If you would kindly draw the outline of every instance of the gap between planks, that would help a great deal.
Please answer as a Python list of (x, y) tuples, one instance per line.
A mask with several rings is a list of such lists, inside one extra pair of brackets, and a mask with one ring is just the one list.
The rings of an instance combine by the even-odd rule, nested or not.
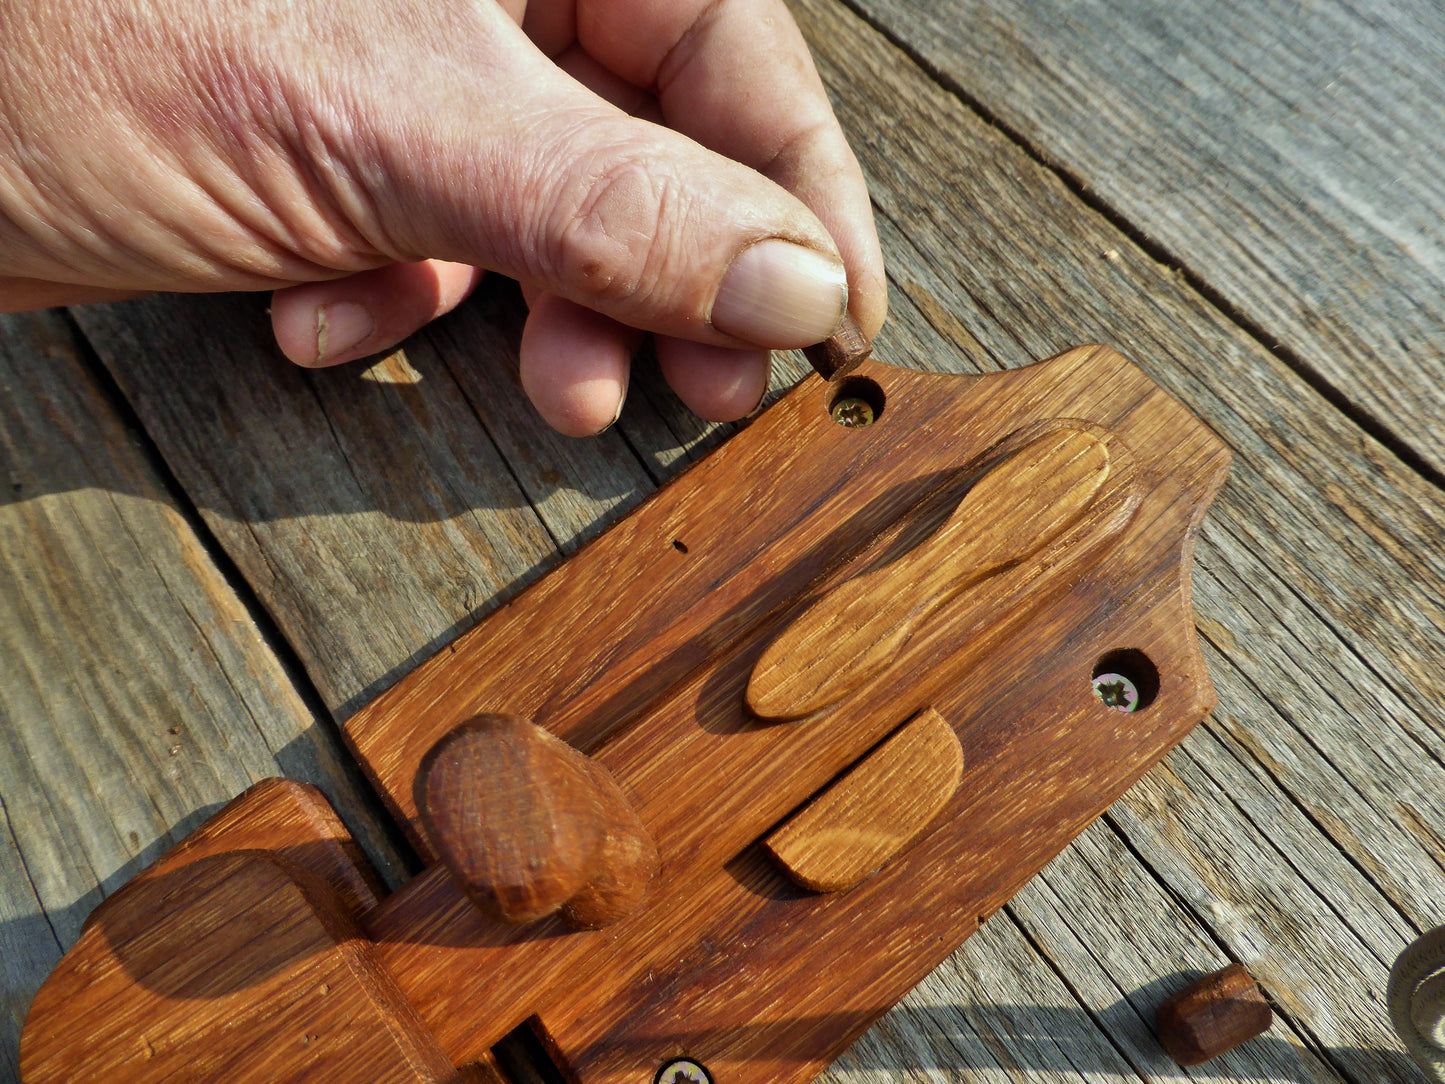
[[(321, 726), (333, 748), (346, 749), (339, 721), (326, 705), (293, 644), (284, 635), (248, 580), (243, 576), (161, 454), (157, 444), (99, 356), (86, 331), (67, 308), (61, 318), (79, 348), (74, 355), (128, 435), (134, 447), (189, 530), (258, 631), (261, 640), (279, 662), (282, 672), (316, 725)], [(421, 869), (419, 859), (350, 755), (338, 758), (371, 821), (371, 830), (381, 832), (390, 851), (406, 865), (401, 871), (367, 846), (367, 857), (391, 890), (397, 888), (404, 879)], [(364, 842), (370, 832), (361, 832), (357, 837)]]
[(1149, 235), (1123, 212), (1091, 188), (1085, 180), (1004, 119), (905, 38), (870, 13), (858, 0), (835, 0), (905, 55), (925, 76), (1038, 165), (1055, 176), (1072, 195), (1114, 227), (1156, 263), (1179, 276), (1184, 283), (1256, 343), (1276, 356), (1337, 412), (1392, 453), (1399, 462), (1435, 488), (1445, 493), (1445, 472), (1430, 462), (1387, 422), (1353, 400), (1324, 373), (1293, 348), (1278, 339), (1190, 265), (1189, 259)]

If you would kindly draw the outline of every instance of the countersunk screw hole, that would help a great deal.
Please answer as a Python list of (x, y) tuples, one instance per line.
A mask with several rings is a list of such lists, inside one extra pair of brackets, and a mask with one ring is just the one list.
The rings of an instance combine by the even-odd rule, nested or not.
[(838, 424), (848, 428), (861, 428), (873, 425), (882, 415), (886, 399), (882, 388), (876, 381), (866, 377), (847, 377), (839, 383), (829, 401), (828, 409), (831, 417)]
[(1127, 713), (1143, 710), (1152, 704), (1160, 689), (1160, 676), (1156, 665), (1139, 649), (1121, 649), (1108, 652), (1094, 665), (1091, 682), (1093, 695), (1106, 707), (1115, 711)]

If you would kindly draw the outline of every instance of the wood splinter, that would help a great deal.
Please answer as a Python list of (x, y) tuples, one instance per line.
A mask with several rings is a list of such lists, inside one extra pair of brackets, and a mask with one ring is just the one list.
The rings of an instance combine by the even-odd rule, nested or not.
[(1241, 964), (1236, 963), (1206, 976), (1161, 1003), (1157, 1013), (1158, 1037), (1165, 1049), (1175, 1061), (1184, 1066), (1197, 1065), (1224, 1054), (1269, 1029), (1273, 1021), (1272, 1010), (1252, 978)]

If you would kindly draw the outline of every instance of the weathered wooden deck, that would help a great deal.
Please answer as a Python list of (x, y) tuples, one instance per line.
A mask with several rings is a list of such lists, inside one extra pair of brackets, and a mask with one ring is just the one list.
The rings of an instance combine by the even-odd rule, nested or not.
[[(798, 0), (797, 11), (870, 179), (891, 273), (892, 315), (877, 348), (884, 359), (953, 372), (1016, 366), (1088, 340), (1113, 343), (1212, 426), (1235, 450), (1234, 474), (1203, 528), (1193, 584), (1199, 626), (1220, 699), (1218, 712), (831, 1070), (831, 1081), (1420, 1081), (1388, 1027), (1382, 996), (1389, 965), (1408, 939), (1445, 919), (1445, 187), (1445, 8), (1431, 0)], [(0, 1063), (0, 1081), (14, 1078), (18, 1034), (29, 998), (97, 902), (252, 781), (278, 773), (319, 783), (393, 883), (409, 862), (340, 746), (338, 722), (728, 434), (693, 422), (650, 371), (639, 376), (619, 426), (595, 441), (554, 437), (533, 416), (512, 376), (521, 302), (494, 287), (384, 361), (321, 373), (290, 368), (269, 345), (263, 297), (166, 298), (0, 320)], [(1279, 1011), (1271, 1034), (1194, 1071), (1174, 1067), (1152, 1038), (1153, 1006), (1190, 976), (1237, 958), (1250, 967)], [(803, 371), (785, 358), (777, 387)]]

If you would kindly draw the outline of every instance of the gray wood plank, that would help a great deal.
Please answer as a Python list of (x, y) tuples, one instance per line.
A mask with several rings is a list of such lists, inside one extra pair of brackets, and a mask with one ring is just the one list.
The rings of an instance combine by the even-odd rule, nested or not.
[(33, 991), (61, 958), (63, 945), (47, 918), (44, 907), (28, 875), (3, 799), (0, 794), (0, 816), (5, 822), (0, 833), (0, 1081), (10, 1082), (19, 1080), (18, 1051), (20, 1032)]
[(1445, 7), (1430, 0), (1170, 0), (944, 0), (926, 5), (900, 0), (849, 0), (955, 88), (1101, 202), (1175, 265), (1185, 269), (1302, 369), (1321, 380), (1441, 477), (1445, 457), (1445, 387), (1431, 375), (1445, 343), (1445, 313), (1439, 303), (1445, 274), (1445, 184), (1437, 165), (1445, 151), (1440, 72), (1445, 69)]
[(0, 667), (0, 998), (0, 1078), (13, 1080), (20, 1024), (31, 996), (93, 906), (251, 782), (281, 774), (318, 783), (394, 881), (401, 865), (332, 727), (320, 727), (272, 650), (81, 361), (70, 328), (60, 316), (37, 314), (0, 319)]
[[(491, 281), (472, 302), (374, 363), (317, 371), (298, 370), (276, 352), (254, 297), (162, 298), (78, 310), (78, 320), (147, 426), (208, 525), (266, 604), (338, 718), (344, 718), (627, 510), (730, 431), (688, 417), (655, 372), (648, 372), (616, 427), (589, 441), (562, 437), (544, 426), (520, 392), (515, 366), (522, 312), (514, 289)], [(773, 394), (801, 372), (795, 357), (779, 359)]]
[[(259, 299), (233, 296), (198, 299), (167, 297), (81, 310), (78, 318), (213, 532), (271, 612), (330, 707), (343, 717), (473, 623), (488, 608), (546, 567), (559, 553), (556, 541), (570, 539), (578, 518), (603, 521), (646, 476), (618, 441), (611, 458), (578, 455), (560, 442), (542, 442), (513, 468), (499, 456), (489, 423), (507, 437), (507, 418), (522, 408), (515, 388), (470, 403), (426, 338), (374, 364), (311, 372), (295, 368), (274, 350)], [(465, 364), (481, 368), (505, 363), (504, 346), (516, 333), (503, 328), (491, 336), (479, 334)], [(514, 472), (531, 484), (553, 522), (541, 520)]]
[[(1111, 823), (1097, 822), (1009, 904), (1008, 913), (1017, 921), (1041, 955), (1082, 1002), (1097, 1025), (1147, 1080), (1183, 1075), (1154, 1038), (1154, 1013), (1160, 1001), (1202, 974), (1232, 962), (1206, 926), (1143, 865)], [(1211, 1079), (1337, 1081), (1345, 1078), (1309, 1048), (1308, 1041), (1290, 1019), (1278, 1021), (1268, 1034), (1193, 1072)]]
[(975, 1080), (1022, 1082), (1049, 1082), (1105, 1080), (1138, 1081), (1143, 1078), (1116, 1047), (1112, 1038), (1093, 1021), (1071, 991), (1007, 916), (999, 913), (974, 935), (967, 949), (939, 967), (821, 1078), (831, 1084), (868, 1084), (898, 1081)]

